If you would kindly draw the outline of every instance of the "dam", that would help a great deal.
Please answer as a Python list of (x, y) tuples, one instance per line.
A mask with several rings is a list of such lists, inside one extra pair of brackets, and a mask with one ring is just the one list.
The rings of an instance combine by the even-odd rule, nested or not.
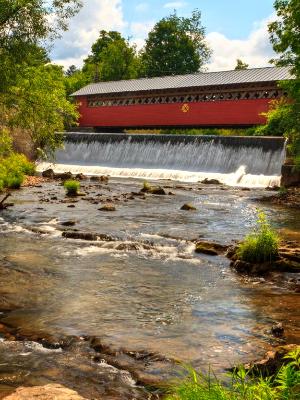
[(69, 171), (73, 173), (81, 173), (91, 175), (108, 175), (116, 177), (138, 178), (155, 180), (162, 179), (167, 179), (185, 182), (199, 182), (205, 179), (216, 179), (225, 184), (232, 186), (256, 187), (279, 186), (280, 182), (281, 169), (285, 156), (285, 139), (281, 137), (254, 137), (167, 135), (129, 134), (118, 134), (66, 133), (65, 138), (64, 148), (56, 151), (54, 164), (48, 163), (41, 163), (38, 169), (43, 170), (50, 167), (57, 172)]

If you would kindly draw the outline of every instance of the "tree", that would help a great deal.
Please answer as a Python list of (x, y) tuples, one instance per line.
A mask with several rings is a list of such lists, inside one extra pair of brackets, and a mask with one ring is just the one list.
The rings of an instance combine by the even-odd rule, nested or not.
[[(76, 70), (73, 74), (65, 76), (64, 82), (66, 91), (66, 95), (69, 96), (91, 82), (89, 76), (81, 70)], [(73, 101), (73, 99), (70, 100)]]
[(0, 0), (0, 90), (9, 85), (14, 78), (14, 74), (17, 74), (20, 65), (36, 63), (36, 57), (41, 58), (43, 51), (45, 56), (46, 52), (41, 46), (42, 41), (51, 38), (59, 37), (61, 30), (67, 30), (67, 20), (77, 12), (80, 6), (80, 0)]
[(61, 67), (49, 64), (36, 67), (27, 67), (17, 79), (14, 86), (10, 88), (9, 95), (11, 114), (9, 121), (9, 126), (13, 128), (17, 127), (22, 129), (28, 133), (33, 143), (36, 150), (40, 149), (46, 152), (53, 152), (61, 142), (55, 132), (60, 132), (64, 130), (64, 123), (74, 123), (78, 116), (75, 106), (66, 99), (63, 71)]
[(246, 70), (249, 66), (248, 64), (244, 62), (240, 59), (235, 60), (237, 61), (237, 63), (235, 69), (236, 70)]
[(148, 77), (191, 73), (198, 72), (209, 59), (211, 52), (205, 40), (205, 30), (201, 23), (201, 12), (195, 9), (190, 18), (178, 17), (176, 12), (158, 22), (148, 36), (145, 47), (142, 52), (142, 59), (144, 66), (143, 74)]
[(0, 129), (9, 129), (10, 133), (22, 129), (22, 136), (28, 133), (36, 147), (53, 150), (58, 143), (54, 131), (63, 129), (64, 123), (74, 119), (77, 114), (74, 106), (66, 100), (62, 69), (48, 64), (49, 60), (45, 46), (45, 41), (59, 36), (61, 31), (67, 29), (67, 20), (76, 13), (81, 5), (80, 0), (0, 0)]
[(275, 0), (274, 6), (279, 19), (269, 24), (269, 29), (271, 42), (275, 51), (280, 54), (279, 59), (273, 60), (277, 65), (292, 66), (292, 71), (299, 80), (300, 78), (300, 4), (299, 0)]
[(136, 78), (138, 75), (138, 60), (135, 47), (129, 44), (128, 40), (124, 39), (119, 32), (113, 31), (109, 32), (102, 30), (98, 39), (92, 46), (92, 54), (85, 60), (83, 69), (82, 70), (88, 77), (89, 81), (103, 81), (118, 80)]
[(76, 66), (75, 65), (71, 65), (71, 67), (70, 65), (66, 72), (66, 76), (70, 77), (71, 76), (75, 74), (78, 70)]
[(267, 114), (267, 125), (258, 129), (258, 134), (274, 134), (278, 133), (285, 136), (289, 139), (288, 149), (296, 164), (300, 169), (300, 4), (299, 0), (275, 0), (274, 6), (279, 18), (275, 21), (269, 24), (270, 39), (274, 49), (279, 55), (278, 59), (270, 60), (278, 66), (291, 66), (291, 72), (295, 75), (295, 80), (280, 83), (280, 86), (289, 94), (290, 100), (284, 101), (274, 102)]

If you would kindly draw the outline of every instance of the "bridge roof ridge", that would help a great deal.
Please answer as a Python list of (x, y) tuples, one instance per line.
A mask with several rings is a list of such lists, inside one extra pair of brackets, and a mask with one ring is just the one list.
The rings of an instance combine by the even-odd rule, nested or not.
[(183, 88), (201, 87), (218, 86), (265, 82), (274, 82), (282, 80), (288, 80), (293, 79), (289, 67), (261, 67), (242, 70), (226, 70), (228, 71), (199, 72), (191, 74), (165, 76), (161, 77), (143, 78), (126, 80), (103, 82), (93, 83), (88, 85), (73, 93), (73, 96), (79, 96), (103, 94), (108, 94), (130, 92), (137, 92), (157, 90), (163, 90)]

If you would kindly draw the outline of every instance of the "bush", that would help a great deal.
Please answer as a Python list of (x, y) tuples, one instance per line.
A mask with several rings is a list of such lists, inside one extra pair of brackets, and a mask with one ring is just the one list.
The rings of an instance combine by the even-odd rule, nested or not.
[(10, 155), (12, 151), (12, 138), (9, 133), (6, 129), (0, 129), (0, 158), (2, 157), (6, 157)]
[(242, 243), (238, 246), (237, 253), (238, 258), (246, 262), (254, 263), (258, 263), (269, 262), (275, 259), (278, 255), (278, 251), (279, 239), (276, 233), (272, 229), (267, 221), (265, 214), (260, 211), (258, 215), (257, 226), (254, 231), (247, 236)]
[(78, 181), (74, 180), (68, 180), (64, 182), (64, 188), (66, 189), (68, 197), (69, 196), (75, 196), (77, 195), (80, 188), (80, 183)]
[(11, 153), (11, 155), (5, 158), (0, 158), (0, 190), (3, 190), (5, 188), (10, 188), (15, 189), (19, 188), (23, 182), (25, 175), (33, 175), (35, 172), (35, 166), (30, 162), (27, 159), (24, 155), (15, 153)]
[(197, 372), (190, 368), (188, 369), (189, 377), (180, 382), (176, 383), (171, 387), (169, 396), (165, 400), (294, 400), (299, 399), (299, 395), (300, 373), (299, 369), (300, 365), (300, 350), (298, 349), (288, 354), (285, 358), (293, 360), (289, 363), (282, 366), (274, 376), (265, 378), (260, 377), (256, 378), (247, 373), (243, 367), (239, 368), (236, 372), (231, 375), (231, 380), (225, 385), (214, 376), (207, 376)]

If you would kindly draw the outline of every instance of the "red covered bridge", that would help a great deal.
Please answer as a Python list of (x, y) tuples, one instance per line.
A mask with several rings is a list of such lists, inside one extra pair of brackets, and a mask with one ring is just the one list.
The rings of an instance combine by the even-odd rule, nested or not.
[(270, 101), (287, 95), (278, 86), (278, 81), (292, 79), (288, 68), (267, 67), (243, 70), (201, 73), (163, 77), (94, 83), (83, 88), (73, 94), (79, 106), (79, 111), (81, 116), (79, 121), (80, 127), (93, 127), (98, 130), (107, 129), (121, 130), (131, 128), (192, 127), (246, 127), (264, 123), (266, 119), (260, 114), (268, 110)]

